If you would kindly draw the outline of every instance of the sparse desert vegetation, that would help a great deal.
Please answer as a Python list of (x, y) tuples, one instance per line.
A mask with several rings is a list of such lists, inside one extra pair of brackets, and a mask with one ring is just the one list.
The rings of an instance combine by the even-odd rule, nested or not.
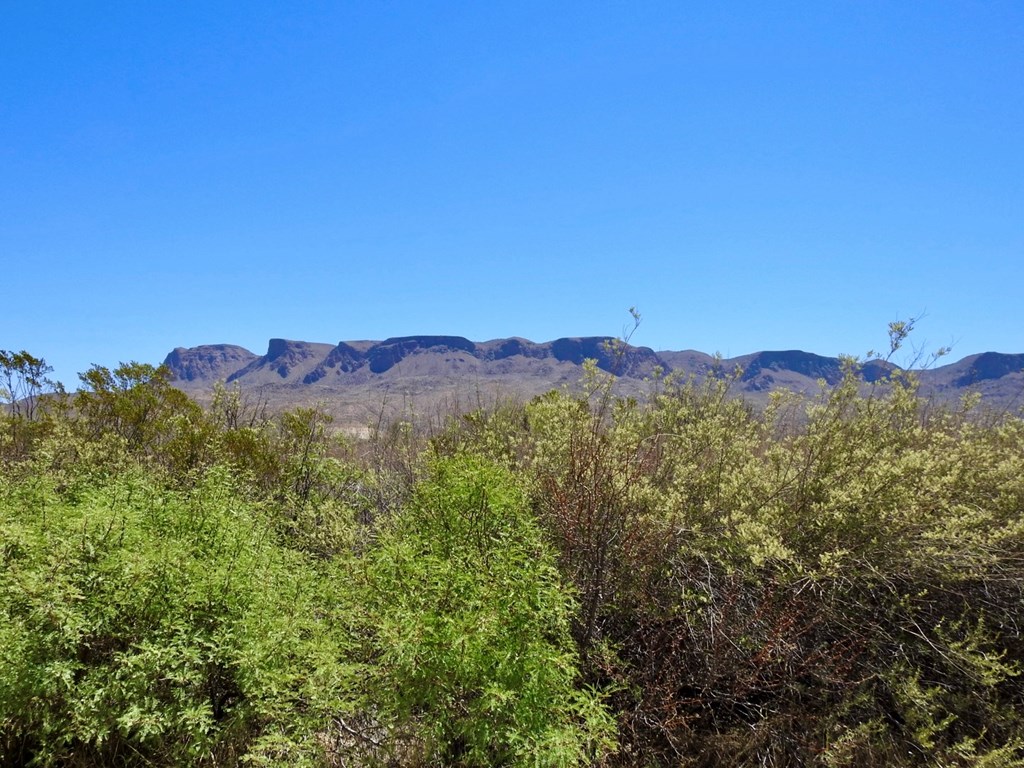
[(4, 353), (6, 403), (0, 431), (0, 761), (5, 766), (463, 765), (752, 766), (1024, 766), (1024, 423), (1018, 413), (985, 414), (975, 398), (942, 408), (918, 396), (913, 375), (900, 373), (866, 387), (853, 360), (836, 386), (809, 397), (776, 392), (762, 409), (729, 395), (732, 378), (653, 378), (644, 397), (619, 397), (610, 374), (590, 364), (581, 390), (503, 402), (424, 423), (382, 419), (364, 440), (332, 431), (329, 417), (314, 407), (273, 415), (239, 389), (220, 387), (206, 407), (173, 388), (166, 369), (139, 364), (88, 370), (74, 395), (49, 385), (43, 359)]

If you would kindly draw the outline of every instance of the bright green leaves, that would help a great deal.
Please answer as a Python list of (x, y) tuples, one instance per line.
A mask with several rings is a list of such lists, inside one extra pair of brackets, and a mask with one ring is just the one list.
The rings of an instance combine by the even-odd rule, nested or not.
[(425, 760), (464, 765), (582, 765), (609, 745), (610, 721), (591, 693), (578, 691), (576, 657), (568, 630), (572, 606), (518, 484), (506, 470), (468, 456), (437, 462), (409, 505), (369, 558), (369, 589), (378, 625), (374, 634), (375, 666), (371, 693), (380, 712), (388, 714), (392, 756), (402, 761), (402, 750), (426, 750)]
[(297, 743), (308, 739), (310, 713), (318, 727), (334, 693), (345, 688), (336, 679), (323, 695), (316, 684), (345, 672), (334, 664), (340, 649), (320, 617), (323, 586), (298, 557), (276, 546), (256, 510), (237, 500), (228, 475), (214, 470), (190, 491), (170, 491), (137, 472), (94, 484), (71, 501), (50, 489), (31, 488), (40, 481), (32, 478), (6, 495), (0, 510), (0, 539), (8, 556), (0, 577), (0, 635), (4, 662), (0, 667), (0, 750), (46, 766), (86, 760), (99, 765), (138, 761), (163, 765), (216, 763), (251, 746), (256, 752), (268, 722)]
[[(457, 762), (466, 765), (582, 765), (611, 747), (612, 724), (598, 698), (579, 686), (578, 661), (568, 629), (573, 606), (520, 488), (510, 473), (483, 461), (465, 457), (436, 463), (405, 509), (387, 523), (366, 553), (332, 550), (298, 551), (295, 531), (281, 528), (277, 513), (241, 498), (230, 470), (215, 466), (186, 489), (170, 489), (151, 471), (125, 470), (108, 479), (86, 477), (68, 496), (43, 475), (5, 483), (0, 498), (0, 754), (36, 764), (259, 765), (322, 765), (336, 759)], [(320, 495), (302, 508), (327, 515)], [(314, 536), (316, 521), (294, 518)]]

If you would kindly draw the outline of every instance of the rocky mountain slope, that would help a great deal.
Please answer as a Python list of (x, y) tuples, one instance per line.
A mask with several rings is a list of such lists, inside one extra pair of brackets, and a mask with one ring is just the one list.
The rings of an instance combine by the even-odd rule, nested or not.
[[(560, 386), (579, 386), (585, 359), (595, 359), (599, 369), (616, 375), (621, 392), (641, 395), (657, 370), (700, 378), (722, 372), (741, 370), (734, 391), (755, 401), (763, 401), (771, 391), (781, 388), (805, 392), (818, 390), (820, 380), (834, 386), (842, 376), (841, 360), (796, 350), (764, 351), (722, 360), (698, 351), (655, 351), (649, 348), (625, 345), (617, 353), (610, 345), (614, 340), (604, 337), (573, 337), (538, 344), (520, 337), (476, 342), (457, 336), (406, 336), (377, 341), (346, 341), (333, 345), (271, 338), (266, 354), (260, 356), (239, 346), (224, 344), (174, 349), (165, 360), (180, 388), (201, 400), (208, 398), (215, 382), (222, 381), (265, 399), (274, 409), (319, 403), (333, 413), (341, 427), (359, 427), (379, 416), (401, 412), (420, 417), (440, 416), (445, 410), (491, 403), (503, 397), (530, 397)], [(983, 353), (919, 372), (923, 394), (944, 401), (955, 400), (968, 391), (979, 391), (988, 407), (1014, 410), (1024, 405), (1024, 354)], [(877, 360), (865, 364), (860, 372), (866, 383), (886, 377), (896, 366)]]

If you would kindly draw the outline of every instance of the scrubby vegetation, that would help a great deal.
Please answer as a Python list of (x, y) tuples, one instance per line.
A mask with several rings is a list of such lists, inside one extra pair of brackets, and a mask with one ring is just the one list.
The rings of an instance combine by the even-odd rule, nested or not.
[(223, 387), (205, 410), (173, 388), (164, 370), (138, 364), (86, 371), (75, 395), (48, 384), (42, 359), (3, 352), (4, 408), (0, 434), (0, 764), (7, 766), (459, 765), (758, 766), (1024, 766), (1024, 419), (984, 414), (971, 400), (950, 411), (921, 400), (911, 375), (865, 387), (852, 360), (844, 382), (811, 398), (779, 394), (762, 412), (729, 395), (730, 377), (654, 381), (644, 401), (615, 397), (611, 378), (592, 367), (580, 393), (554, 392), (534, 400), (449, 415), (445, 422), (380, 424), (369, 440), (345, 440), (315, 408), (270, 417), (262, 404)]

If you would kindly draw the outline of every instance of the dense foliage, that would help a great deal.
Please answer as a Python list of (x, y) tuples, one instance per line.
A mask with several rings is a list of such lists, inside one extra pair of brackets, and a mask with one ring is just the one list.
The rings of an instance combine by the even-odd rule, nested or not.
[(864, 387), (851, 360), (845, 381), (810, 398), (783, 394), (761, 412), (730, 396), (728, 374), (701, 381), (654, 380), (644, 401), (614, 397), (613, 380), (592, 367), (582, 389), (450, 416), (444, 424), (381, 423), (368, 440), (345, 440), (315, 408), (270, 417), (264, 404), (222, 387), (205, 410), (174, 390), (165, 370), (138, 364), (87, 371), (73, 396), (47, 382), (45, 360), (3, 351), (0, 448), (0, 766), (357, 765), (1024, 766), (1024, 421), (1016, 414), (985, 414), (973, 400), (948, 410), (921, 400), (909, 376)]

